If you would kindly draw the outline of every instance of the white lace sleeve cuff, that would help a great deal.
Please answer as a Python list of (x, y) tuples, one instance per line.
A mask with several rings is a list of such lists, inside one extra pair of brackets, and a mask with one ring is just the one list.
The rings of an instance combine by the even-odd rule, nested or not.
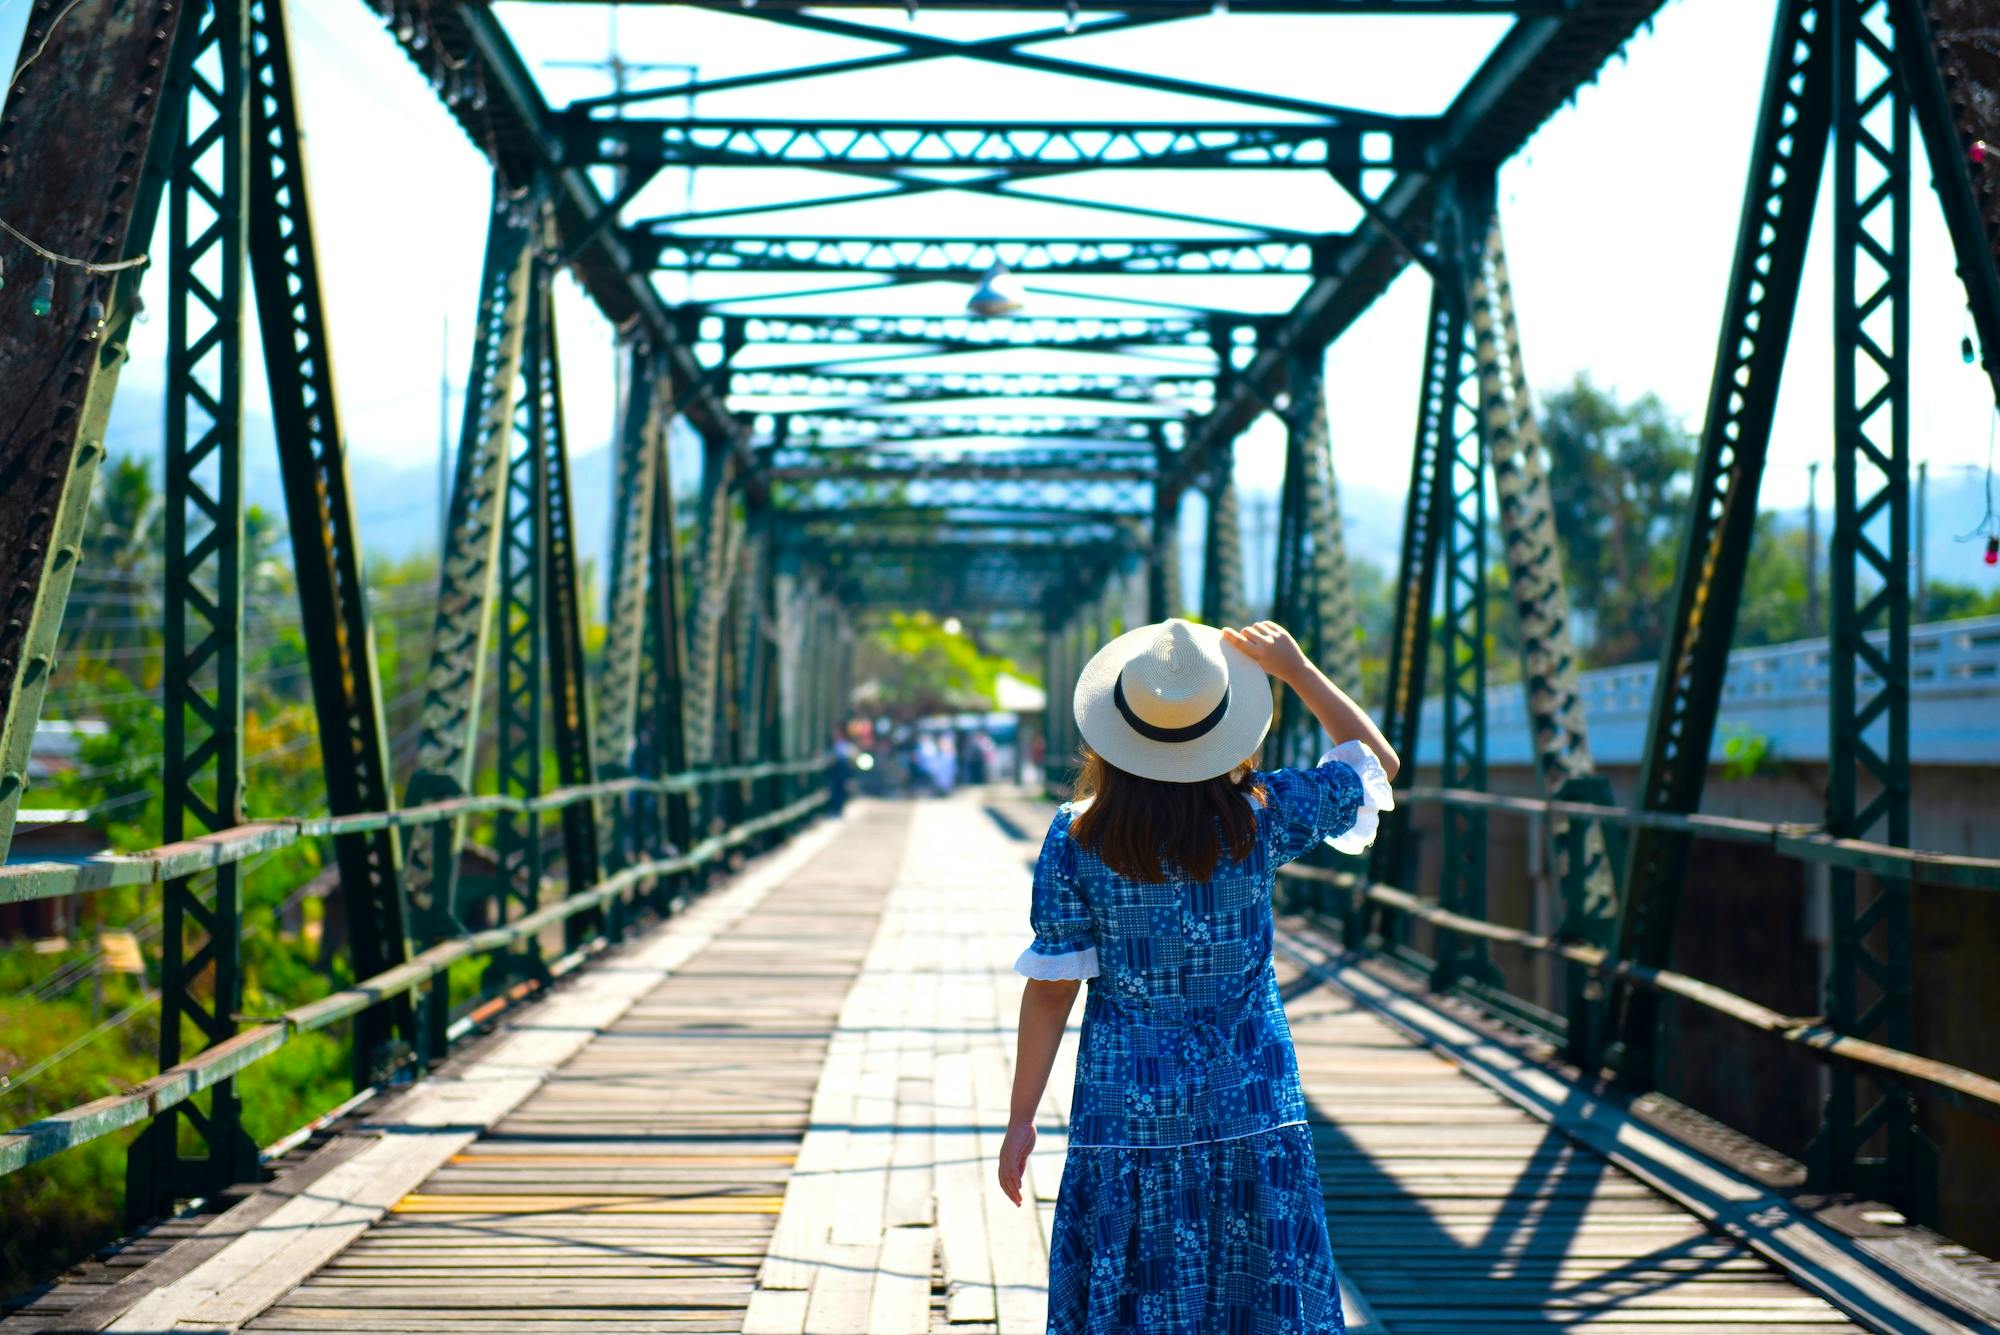
[(1095, 945), (1055, 955), (1037, 953), (1032, 947), (1023, 951), (1015, 962), (1014, 971), (1028, 978), (1047, 981), (1084, 980), (1095, 978), (1099, 974), (1098, 953)]
[(1318, 762), (1321, 766), (1331, 761), (1339, 761), (1353, 769), (1361, 781), (1362, 801), (1353, 826), (1340, 834), (1328, 837), (1326, 842), (1341, 853), (1358, 854), (1365, 851), (1375, 839), (1379, 824), (1379, 812), (1394, 810), (1395, 804), (1390, 779), (1372, 749), (1358, 739), (1339, 744), (1323, 755)]

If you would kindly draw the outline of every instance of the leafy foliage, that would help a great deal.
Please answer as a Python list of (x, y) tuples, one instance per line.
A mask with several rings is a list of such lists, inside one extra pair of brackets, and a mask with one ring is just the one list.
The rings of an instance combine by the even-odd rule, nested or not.
[(984, 652), (964, 631), (949, 629), (929, 613), (895, 613), (857, 646), (855, 669), (857, 702), (870, 711), (904, 721), (932, 714), (992, 708), (997, 677), (1003, 672), (1024, 676), (1010, 659)]

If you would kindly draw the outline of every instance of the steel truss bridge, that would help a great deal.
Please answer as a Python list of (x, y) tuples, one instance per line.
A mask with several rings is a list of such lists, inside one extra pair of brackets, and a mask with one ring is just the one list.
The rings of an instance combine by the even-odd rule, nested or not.
[[(1303, 867), (1287, 893), (1356, 954), (1421, 969), (1431, 986), (1539, 1025), (1577, 1070), (1640, 1091), (1656, 1082), (1661, 996), (1708, 1009), (1826, 1063), (1826, 1097), (1809, 1182), (1931, 1218), (1938, 1172), (1917, 1096), (1993, 1113), (2000, 1082), (1912, 1051), (1910, 908), (1923, 882), (2000, 890), (2000, 863), (1909, 850), (1909, 239), (1919, 153), (1934, 175), (1987, 372), (2000, 388), (1999, 73), (1976, 0), (1780, 0), (1638, 787), (1616, 795), (1594, 770), (1542, 447), (1526, 375), (1494, 185), (1498, 169), (1654, 16), (1658, 0), (1232, 0), (1229, 23), (1407, 15), (1504, 20), (1489, 50), (1435, 113), (1411, 116), (1065, 54), (1090, 42), (1212, 16), (1208, 2), (1139, 0), (1110, 12), (1022, 0), (909, 0), (909, 23), (844, 0), (672, 3), (855, 48), (824, 63), (647, 83), (554, 106), (503, 14), (479, 0), (365, 0), (492, 168), (493, 193), (414, 773), (392, 769), (328, 327), (287, 0), (34, 1), (0, 137), (5, 307), (0, 345), (0, 852), (13, 835), (144, 272), (163, 271), (167, 362), (163, 847), (142, 854), (0, 868), (0, 902), (157, 884), (166, 907), (158, 1078), (0, 1136), (0, 1174), (136, 1124), (128, 1207), (137, 1222), (259, 1172), (231, 1077), (303, 1032), (349, 1023), (358, 1088), (422, 1075), (466, 1032), (443, 987), (454, 961), (485, 957), (494, 997), (528, 995), (686, 901), (731, 851), (773, 848), (816, 812), (825, 739), (844, 713), (856, 630), (891, 608), (1030, 618), (1044, 630), (1050, 782), (1077, 745), (1065, 691), (1087, 653), (1136, 612), (1245, 618), (1232, 443), (1267, 412), (1286, 428), (1274, 610), (1338, 680), (1359, 679), (1323, 366), (1326, 352), (1402, 272), (1420, 269), (1432, 285), (1390, 648), (1384, 731), (1411, 758), (1426, 694), (1442, 698), (1442, 750), (1420, 798), (1443, 811), (1437, 896), (1417, 898), (1406, 809), (1363, 864)], [(1808, 238), (1830, 172), (1835, 314), (1829, 794), (1821, 828), (1753, 827), (1698, 815)], [(331, 814), (250, 820), (244, 734), (244, 403), (254, 347), (267, 378)], [(1833, 925), (1825, 1013), (1791, 1018), (1675, 971), (1671, 948), (1694, 838), (1739, 839), (1827, 869)], [(274, 1020), (241, 1015), (239, 875), (247, 857), (313, 839), (338, 867), (353, 988)], [(807, 82), (950, 62), (1212, 108), (1212, 116), (1074, 122), (801, 117)], [(565, 417), (552, 282), (567, 270), (619, 333), (623, 369), (603, 651), (588, 655)], [(1487, 794), (1487, 562), (1500, 549), (1519, 622), (1539, 799)], [(1551, 935), (1487, 919), (1487, 820), (1526, 801), (1546, 824), (1565, 916)], [(844, 208), (923, 210), (940, 197), (1052, 208), (1046, 233), (961, 236), (841, 225)], [(824, 191), (718, 208), (671, 207), (667, 173), (742, 169), (810, 176)], [(1338, 193), (1343, 230), (1256, 221), (1256, 197), (1215, 182), (1295, 180)], [(1562, 959), (1570, 989), (1561, 1014), (1510, 1006), (1489, 943)], [(456, 872), (470, 815), (497, 819), (498, 887), (474, 894)], [(963, 315), (963, 287), (999, 264), (1026, 289), (1018, 314)], [(1180, 589), (1176, 538), (1190, 496), (1206, 518), (1200, 588)], [(19, 239), (71, 260), (54, 314), (24, 316), (40, 260)], [(1310, 760), (1315, 728), (1282, 711), (1266, 759)], [(700, 436), (700, 476), (669, 476), (675, 418)], [(1176, 174), (1189, 185), (1176, 208), (1119, 183)], [(1012, 14), (974, 37), (926, 20), (966, 10)], [(762, 97), (763, 115), (697, 116), (694, 101)], [(1263, 310), (1230, 296), (1251, 281), (1286, 295)]]

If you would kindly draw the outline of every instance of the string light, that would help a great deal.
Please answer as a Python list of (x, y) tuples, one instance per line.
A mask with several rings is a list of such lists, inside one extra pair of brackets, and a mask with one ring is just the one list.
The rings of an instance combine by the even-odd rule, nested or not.
[(1065, 11), (1065, 33), (1075, 34), (1079, 25), (1079, 13), (1077, 0), (1067, 0)]
[(1977, 361), (1977, 354), (1974, 342), (1970, 335), (1964, 335), (1961, 340), (1961, 354), (1963, 363), (1970, 366)]
[(1968, 156), (1971, 162), (1976, 166), (1984, 164), (1987, 158), (1995, 152), (1993, 146), (1982, 140), (1975, 140), (1968, 149)]
[(2000, 515), (1996, 515), (1994, 496), (1996, 431), (2000, 429), (2000, 407), (1996, 407), (1994, 417), (1989, 423), (1989, 436), (1984, 484), (1985, 500), (1985, 512), (1979, 523), (1966, 533), (1956, 537), (1955, 541), (1964, 542), (1984, 538), (1984, 563), (1989, 566), (2000, 565)]
[(46, 317), (52, 311), (55, 280), (55, 268), (53, 263), (45, 262), (43, 270), (33, 291), (30, 304), (31, 313), (37, 317)]
[(102, 333), (106, 322), (106, 309), (100, 294), (93, 290), (85, 310), (85, 328), (84, 337), (86, 341), (96, 341)]

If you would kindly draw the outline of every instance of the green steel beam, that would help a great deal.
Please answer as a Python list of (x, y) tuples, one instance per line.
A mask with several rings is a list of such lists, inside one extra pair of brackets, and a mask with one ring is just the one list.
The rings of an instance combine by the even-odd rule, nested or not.
[[(534, 297), (541, 305), (539, 363), (529, 389), (539, 394), (532, 420), (537, 435), (532, 443), (539, 457), (544, 510), (539, 520), (543, 579), (540, 613), (544, 631), (556, 783), (567, 788), (595, 782), (591, 708), (583, 646), (583, 610), (562, 390), (561, 363), (553, 294), (554, 267), (543, 262)], [(599, 879), (601, 855), (594, 813), (587, 807), (566, 808), (561, 817), (565, 876), (571, 895), (582, 895)], [(567, 920), (566, 945), (571, 951), (599, 933), (598, 915), (584, 914)]]
[[(5, 857), (27, 777), (34, 734), (55, 659), (58, 630), (78, 558), (90, 491), (104, 452), (104, 435), (138, 300), (141, 266), (90, 279), (66, 272), (49, 317), (0, 320), (0, 476), (9, 480), (0, 489), (0, 859)], [(196, 29), (183, 4), (122, 12), (38, 35), (33, 24), (24, 35), (0, 125), (0, 217), (55, 251), (106, 265), (123, 261), (152, 236), (184, 103), (163, 86), (189, 57)], [(102, 329), (83, 324), (93, 294), (105, 306)], [(12, 281), (24, 288), (31, 281), (18, 269)], [(116, 109), (79, 116), (78, 107)]]
[[(420, 721), (416, 766), (405, 797), (411, 806), (471, 792), (504, 513), (507, 505), (508, 456), (531, 292), (534, 251), (542, 225), (533, 201), (510, 201), (496, 182), (495, 211), (490, 219), (475, 336), (440, 568), (440, 587)], [(406, 882), (426, 942), (455, 933), (459, 924), (455, 893), (461, 822), (445, 821), (410, 842)]]
[[(1736, 242), (1728, 293), (1672, 600), (1673, 618), (1665, 639), (1634, 803), (1642, 811), (1688, 813), (1699, 808), (1749, 555), (1758, 496), (1828, 141), (1832, 102), (1828, 16), (1819, 0), (1783, 0), (1778, 9)], [(1687, 864), (1688, 838), (1679, 832), (1643, 828), (1632, 832), (1615, 939), (1617, 956), (1649, 968), (1667, 964)], [(1655, 1087), (1657, 1003), (1649, 992), (1621, 984), (1614, 987), (1610, 1010), (1613, 1040), (1605, 1061), (1633, 1086)]]
[(1020, 275), (1264, 276), (1326, 273), (1349, 238), (1341, 234), (1314, 238), (1174, 239), (1071, 237), (1051, 238), (876, 237), (789, 235), (689, 235), (635, 227), (623, 233), (635, 264), (655, 270), (732, 274), (869, 274), (904, 282), (944, 281), (970, 282), (997, 263)]
[[(362, 570), (362, 557), (325, 315), (303, 142), (298, 116), (285, 0), (257, 0), (251, 5), (253, 33), (248, 245), (297, 585), (330, 811), (334, 816), (388, 810), (394, 805), (388, 729)], [(401, 880), (401, 850), (394, 829), (336, 837), (332, 847), (341, 878), (345, 936), (356, 977), (369, 977), (399, 965), (410, 957), (410, 923)], [(396, 1039), (413, 1046), (418, 1040), (407, 996), (360, 1017), (355, 1039), (357, 1054), (378, 1053)]]
[[(1445, 282), (1433, 283), (1420, 384), (1419, 417), (1413, 448), (1394, 598), (1394, 622), (1387, 650), (1386, 697), (1380, 722), (1386, 739), (1404, 760), (1402, 773), (1404, 788), (1414, 783), (1421, 714), (1431, 656), (1431, 640), (1440, 551), (1450, 512), (1447, 455), (1457, 390), (1458, 352), (1465, 342), (1463, 310)], [(1414, 884), (1415, 852), (1409, 837), (1410, 806), (1403, 802), (1383, 819), (1370, 859), (1370, 880), (1389, 885)]]
[[(244, 594), (243, 428), (251, 117), (251, 26), (248, 0), (218, 0), (205, 9), (192, 57), (177, 69), (166, 93), (179, 108), (178, 145), (171, 167), (167, 240), (167, 388), (163, 497), (166, 561), (164, 583), (162, 837), (168, 843), (236, 827), (244, 820), (243, 686)], [(164, 885), (160, 945), (159, 1057), (162, 1070), (236, 1036), (242, 1001), (240, 864), (229, 863), (204, 876), (179, 876)], [(179, 1199), (207, 1195), (259, 1175), (256, 1147), (242, 1125), (242, 1104), (231, 1080), (214, 1085), (206, 1109), (189, 1101), (153, 1120), (128, 1154), (125, 1211), (134, 1223), (171, 1211)], [(183, 1152), (183, 1130), (195, 1151)]]
[(1068, 173), (1084, 170), (1239, 169), (1352, 170), (1419, 166), (1431, 123), (1414, 118), (1371, 127), (1315, 122), (1034, 122), (951, 121), (595, 118), (587, 106), (558, 115), (566, 161), (643, 170), (662, 167), (726, 167), (982, 169), (1012, 168), (1027, 177), (1039, 169)]
[[(548, 327), (552, 310), (547, 269), (537, 255), (529, 266), (518, 401), (511, 407), (504, 457), (505, 477), (499, 514), (496, 719), (498, 792), (526, 800), (541, 796), (547, 783), (549, 651), (552, 645), (549, 555), (550, 472), (547, 461), (550, 410), (558, 403), (552, 388), (558, 374)], [(540, 910), (547, 855), (544, 814), (534, 810), (504, 814), (496, 820), (497, 881), (473, 912), (481, 926), (497, 926)], [(520, 978), (546, 976), (539, 942), (490, 958), (483, 983), (489, 995)]]
[[(594, 744), (596, 772), (607, 778), (632, 774), (639, 721), (642, 676), (646, 669), (646, 638), (653, 619), (653, 604), (647, 596), (653, 572), (653, 524), (660, 510), (656, 493), (671, 410), (670, 388), (656, 375), (657, 363), (646, 344), (634, 341), (625, 348), (625, 375), (614, 480), (613, 526), (608, 561), (608, 612)], [(603, 803), (598, 814), (600, 841), (608, 866), (615, 870), (649, 851), (627, 846), (623, 803)]]
[[(1485, 241), (1484, 222), (1493, 212), (1493, 177), (1477, 173), (1454, 182), (1439, 227), (1448, 266), (1438, 282), (1450, 285), (1459, 339), (1448, 351), (1440, 459), (1447, 520), (1441, 535), (1444, 616), (1442, 626), (1443, 714), (1442, 787), (1478, 790), (1487, 788), (1487, 729), (1486, 724), (1488, 519), (1485, 478), (1489, 434), (1481, 423), (1468, 304)], [(1439, 889), (1439, 906), (1463, 917), (1484, 918), (1486, 901), (1486, 824), (1484, 811), (1459, 807), (1443, 813)], [(1439, 931), (1431, 984), (1438, 988), (1497, 983), (1482, 940), (1457, 933)]]
[[(1894, 47), (1918, 34), (1896, 31), (1886, 0), (1828, 0), (1833, 71), (1834, 397), (1834, 529), (1830, 567), (1831, 660), (1826, 831), (1830, 835), (1910, 847), (1909, 657), (1911, 520), (1909, 395), (1911, 170), (1910, 109)], [(1837, 867), (1829, 873), (1832, 938), (1825, 1021), (1843, 1034), (1907, 1051), (1912, 1046), (1910, 881)], [(1892, 1203), (1921, 1223), (1937, 1219), (1936, 1153), (1919, 1130), (1911, 1087), (1840, 1067), (1832, 1070), (1820, 1128), (1806, 1156), (1811, 1184), (1820, 1190), (1855, 1192)], [(1888, 632), (1879, 648), (1866, 637), (1874, 630)]]

